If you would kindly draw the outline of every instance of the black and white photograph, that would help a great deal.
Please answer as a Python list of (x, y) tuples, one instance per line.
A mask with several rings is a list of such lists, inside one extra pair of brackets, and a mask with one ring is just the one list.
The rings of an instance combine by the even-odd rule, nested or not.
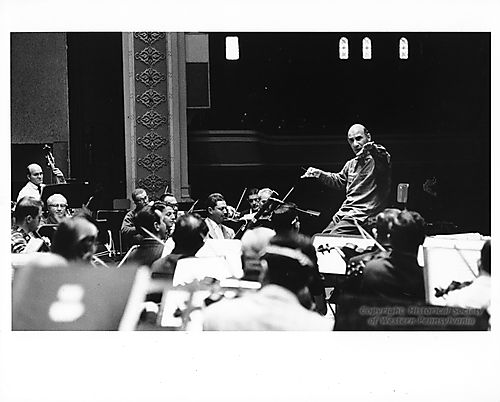
[[(495, 29), (490, 19), (448, 23), (375, 25), (370, 22), (349, 24), (337, 14), (331, 24), (272, 25), (226, 24), (167, 23), (102, 25), (57, 23), (53, 26), (8, 23), (1, 36), (10, 61), (4, 64), (4, 111), (10, 142), (4, 144), (6, 188), (10, 188), (10, 229), (11, 248), (2, 278), (2, 326), (12, 366), (2, 365), (0, 377), (8, 378), (4, 400), (205, 400), (331, 400), (333, 394), (343, 400), (412, 400), (432, 398), (495, 400), (492, 361), (482, 366), (485, 355), (499, 356), (499, 346), (492, 346), (497, 324), (491, 248), (494, 225), (495, 106), (498, 60)], [(21, 389), (11, 369), (22, 370), (23, 362), (15, 357), (20, 348), (31, 374), (50, 363), (49, 371), (33, 382), (43, 390)], [(87, 372), (97, 392), (76, 392), (72, 369), (83, 381)], [(468, 372), (483, 372), (483, 378), (459, 393)], [(366, 387), (356, 386), (352, 371), (358, 370)], [(397, 371), (392, 382), (383, 381), (387, 372)], [(410, 379), (421, 371), (420, 385)]]

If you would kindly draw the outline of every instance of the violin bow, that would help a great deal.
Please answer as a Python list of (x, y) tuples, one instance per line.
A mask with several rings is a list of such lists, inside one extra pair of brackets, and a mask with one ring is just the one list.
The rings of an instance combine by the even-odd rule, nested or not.
[(246, 194), (247, 188), (248, 187), (245, 187), (242, 193), (238, 203), (236, 207), (235, 212), (237, 212), (243, 199), (245, 194)]
[(282, 202), (286, 202), (285, 201), (292, 192), (294, 189), (294, 187), (291, 187), (291, 188), (282, 200)]
[(362, 237), (366, 239), (370, 239), (374, 241), (376, 246), (382, 251), (385, 252), (387, 251), (379, 242), (364, 229), (361, 226), (358, 222), (356, 218), (352, 217), (353, 220), (360, 233), (361, 233)]
[(191, 207), (187, 212), (189, 214), (193, 213), (194, 209), (194, 208), (198, 202), (199, 200), (199, 199), (195, 201)]
[(165, 245), (165, 243), (154, 234), (152, 232), (145, 228), (141, 226), (140, 229), (141, 229), (155, 240), (159, 243), (163, 245)]

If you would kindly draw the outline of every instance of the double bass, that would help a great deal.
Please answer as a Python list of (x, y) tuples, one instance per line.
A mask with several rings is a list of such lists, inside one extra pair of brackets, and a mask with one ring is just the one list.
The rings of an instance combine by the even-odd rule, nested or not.
[(48, 144), (46, 144), (43, 148), (45, 159), (46, 157), (47, 165), (50, 167), (56, 178), (56, 184), (64, 184), (67, 182), (66, 181), (63, 175), (59, 176), (54, 173), (58, 168), (57, 168), (55, 163), (55, 159)]

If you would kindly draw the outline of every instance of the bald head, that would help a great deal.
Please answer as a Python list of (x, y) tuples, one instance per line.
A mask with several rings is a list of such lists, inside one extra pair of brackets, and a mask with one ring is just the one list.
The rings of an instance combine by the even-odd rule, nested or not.
[(259, 200), (259, 207), (262, 207), (266, 202), (273, 194), (274, 192), (272, 189), (268, 188), (263, 188), (258, 192)]
[(67, 199), (61, 194), (52, 194), (47, 200), (47, 206), (49, 217), (50, 223), (54, 222), (58, 223), (67, 216), (67, 204), (68, 206)]
[(61, 194), (56, 193), (47, 198), (47, 203), (50, 207), (50, 204), (67, 204), (67, 199)]
[(36, 164), (29, 164), (27, 168), (27, 177), (29, 181), (38, 186), (39, 185), (43, 183), (43, 171), (40, 165)]
[(351, 148), (355, 154), (361, 151), (363, 145), (371, 141), (371, 136), (367, 129), (362, 125), (357, 123), (357, 124), (352, 125), (348, 131), (348, 141)]
[(262, 250), (268, 245), (270, 240), (275, 234), (274, 230), (264, 227), (260, 227), (245, 231), (241, 239), (241, 247), (242, 253), (245, 257), (249, 257), (258, 258)]

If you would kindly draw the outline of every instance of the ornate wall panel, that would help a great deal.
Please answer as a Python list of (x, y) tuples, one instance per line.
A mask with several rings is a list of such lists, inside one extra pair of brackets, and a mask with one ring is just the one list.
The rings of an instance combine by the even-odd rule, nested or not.
[(136, 175), (135, 181), (137, 186), (146, 189), (152, 199), (158, 198), (170, 184), (170, 171), (169, 160), (170, 156), (169, 137), (169, 113), (167, 99), (167, 51), (166, 34), (162, 32), (135, 32), (134, 37), (135, 101)]

